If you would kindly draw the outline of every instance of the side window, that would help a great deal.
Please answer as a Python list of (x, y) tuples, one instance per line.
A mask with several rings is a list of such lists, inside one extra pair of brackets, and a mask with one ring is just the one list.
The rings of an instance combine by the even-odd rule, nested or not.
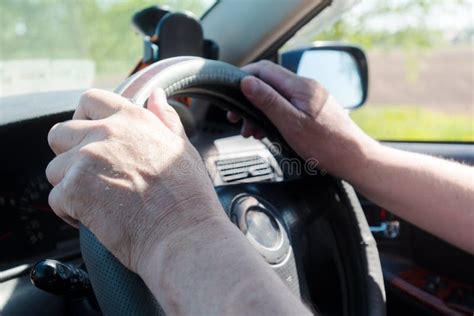
[(360, 127), (373, 137), (380, 140), (474, 142), (474, 28), (471, 1), (389, 1), (364, 1), (344, 14), (340, 20), (317, 35), (307, 30), (311, 28), (311, 22), (301, 34), (298, 42), (307, 44), (317, 41), (342, 41), (361, 46), (366, 52), (369, 63), (369, 97), (364, 106), (351, 112), (351, 116)]

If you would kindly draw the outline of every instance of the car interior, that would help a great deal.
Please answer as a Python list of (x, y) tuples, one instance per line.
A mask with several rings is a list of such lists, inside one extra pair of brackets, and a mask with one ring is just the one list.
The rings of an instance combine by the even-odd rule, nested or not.
[[(330, 25), (356, 2), (352, 0), (305, 0), (283, 1), (262, 0), (258, 1), (216, 1), (200, 19), (188, 13), (158, 6), (146, 7), (129, 15), (132, 25), (143, 38), (143, 53), (134, 69), (123, 75), (123, 82), (113, 91), (144, 107), (153, 87), (163, 88), (172, 106), (177, 110), (189, 138), (202, 157), (226, 213), (283, 281), (317, 315), (474, 315), (474, 257), (392, 214), (355, 191), (349, 183), (333, 177), (311, 165), (305, 165), (286, 143), (271, 122), (245, 99), (239, 88), (240, 81), (246, 74), (238, 67), (264, 59), (270, 60), (298, 74), (314, 78), (327, 87), (348, 111), (364, 105), (369, 91), (369, 63), (363, 48), (349, 43), (323, 41), (290, 49), (284, 45), (309, 22), (318, 29)], [(71, 119), (83, 90), (65, 90), (0, 97), (0, 256), (0, 315), (44, 315), (159, 314), (163, 312), (140, 278), (121, 265), (84, 226), (76, 230), (58, 218), (48, 205), (48, 194), (52, 187), (46, 179), (45, 168), (54, 155), (47, 142), (47, 134), (54, 124)], [(474, 166), (474, 144), (465, 142), (383, 141), (386, 146), (445, 158)], [(228, 122), (226, 115), (228, 109), (252, 120), (266, 132), (267, 137), (261, 140), (240, 137), (240, 126)]]

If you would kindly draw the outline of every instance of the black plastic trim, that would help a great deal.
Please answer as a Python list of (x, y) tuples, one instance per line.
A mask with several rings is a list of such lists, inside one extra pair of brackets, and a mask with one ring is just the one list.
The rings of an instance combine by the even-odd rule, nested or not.
[(289, 30), (279, 38), (269, 47), (263, 52), (254, 59), (255, 62), (261, 59), (271, 59), (280, 48), (290, 39), (296, 34), (296, 32), (309, 22), (317, 15), (332, 4), (333, 0), (323, 0), (320, 5), (317, 6)]

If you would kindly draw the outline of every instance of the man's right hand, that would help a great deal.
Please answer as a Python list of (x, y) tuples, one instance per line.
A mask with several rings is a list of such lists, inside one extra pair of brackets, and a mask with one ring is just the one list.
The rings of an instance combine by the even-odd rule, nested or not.
[[(246, 66), (242, 69), (252, 75), (244, 78), (241, 83), (241, 89), (245, 96), (271, 120), (291, 147), (304, 159), (316, 159), (319, 163), (319, 167), (338, 177), (351, 178), (350, 174), (354, 166), (360, 165), (365, 156), (365, 152), (378, 143), (365, 134), (351, 119), (348, 115), (332, 96), (316, 81), (298, 76), (280, 66), (268, 61), (261, 61)], [(263, 134), (252, 122), (245, 120), (242, 129), (242, 135), (246, 137), (253, 136), (257, 138), (262, 138)], [(234, 113), (228, 112), (228, 119), (234, 123), (241, 119)]]
[[(367, 135), (354, 123), (343, 109), (325, 89), (315, 81), (300, 77), (281, 67), (267, 61), (263, 61), (243, 67), (251, 75), (244, 78), (241, 83), (241, 88), (246, 97), (271, 120), (291, 147), (304, 159), (317, 159), (320, 167), (333, 175), (349, 181), (359, 192), (378, 205), (387, 209), (402, 218), (474, 255), (474, 244), (472, 230), (474, 223), (474, 168), (429, 156), (401, 151), (382, 145)], [(243, 136), (261, 138), (263, 135), (251, 122), (245, 121), (242, 130)], [(240, 118), (234, 114), (228, 113), (229, 120), (235, 122)]]

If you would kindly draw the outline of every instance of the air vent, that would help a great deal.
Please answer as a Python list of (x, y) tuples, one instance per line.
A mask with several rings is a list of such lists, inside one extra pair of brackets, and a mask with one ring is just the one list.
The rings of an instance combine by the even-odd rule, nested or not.
[(275, 179), (276, 175), (270, 161), (258, 155), (250, 156), (228, 159), (222, 159), (217, 161), (216, 164), (217, 171), (221, 178), (223, 183), (246, 182), (253, 182), (270, 181)]

